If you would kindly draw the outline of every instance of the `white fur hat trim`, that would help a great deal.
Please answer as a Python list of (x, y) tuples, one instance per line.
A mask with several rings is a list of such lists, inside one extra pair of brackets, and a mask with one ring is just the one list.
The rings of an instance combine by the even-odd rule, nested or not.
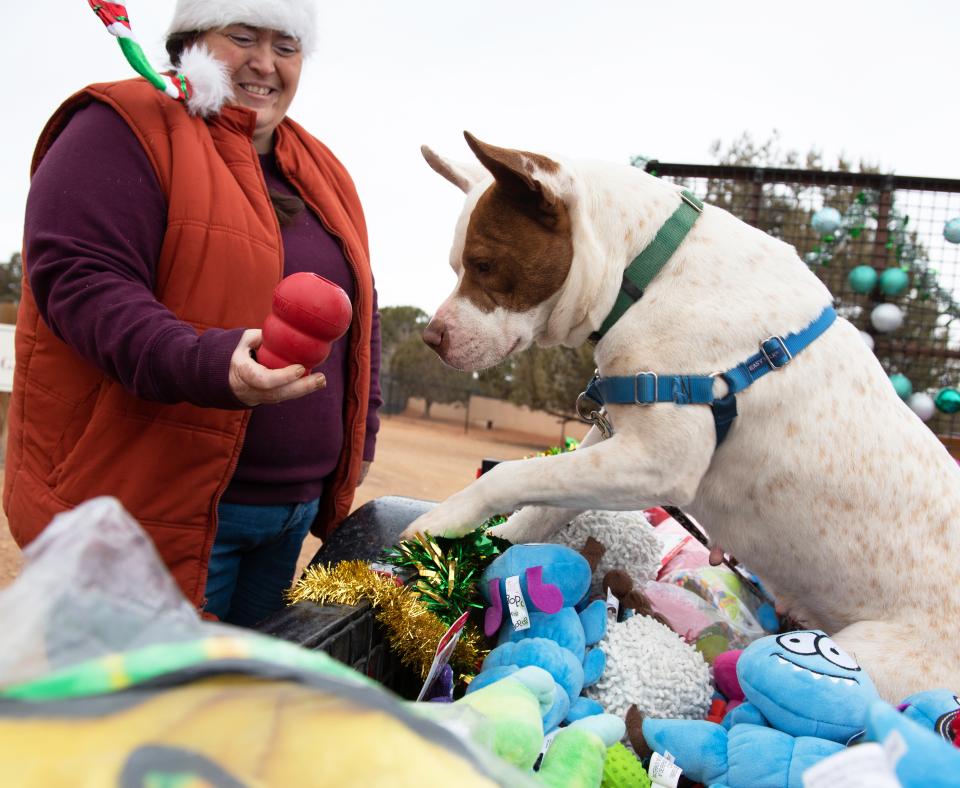
[(222, 28), (232, 24), (241, 24), (281, 31), (299, 39), (303, 51), (306, 55), (316, 47), (317, 30), (316, 9), (314, 0), (178, 0), (168, 34), (192, 31), (203, 31)]

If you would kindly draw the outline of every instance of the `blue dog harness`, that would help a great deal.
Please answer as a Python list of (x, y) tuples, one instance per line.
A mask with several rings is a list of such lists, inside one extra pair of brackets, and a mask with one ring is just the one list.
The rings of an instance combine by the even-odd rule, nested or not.
[[(600, 377), (597, 373), (577, 400), (577, 411), (581, 418), (596, 425), (605, 438), (613, 431), (602, 409), (605, 404), (634, 404), (643, 406), (670, 401), (678, 405), (709, 404), (714, 416), (717, 448), (723, 442), (737, 414), (736, 395), (768, 372), (782, 369), (801, 351), (825, 332), (836, 319), (835, 309), (829, 304), (814, 321), (802, 330), (785, 336), (772, 336), (759, 343), (759, 352), (725, 372), (708, 375), (659, 374), (652, 371), (642, 371), (630, 376)], [(680, 206), (661, 228), (654, 239), (625, 271), (622, 286), (613, 309), (591, 340), (597, 342), (631, 305), (642, 297), (644, 289), (676, 250), (702, 211), (702, 203), (689, 192), (683, 191)], [(728, 393), (722, 398), (714, 398), (713, 387), (718, 376), (727, 383)]]

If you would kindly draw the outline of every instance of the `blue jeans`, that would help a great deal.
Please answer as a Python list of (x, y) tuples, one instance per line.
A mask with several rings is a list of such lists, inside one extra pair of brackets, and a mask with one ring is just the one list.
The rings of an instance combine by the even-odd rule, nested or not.
[(207, 603), (205, 609), (227, 623), (248, 627), (253, 626), (284, 606), (283, 594), (290, 587), (302, 544), (318, 511), (319, 498), (309, 502), (278, 505), (248, 505), (221, 502), (218, 507), (218, 528), (210, 557), (206, 590)]

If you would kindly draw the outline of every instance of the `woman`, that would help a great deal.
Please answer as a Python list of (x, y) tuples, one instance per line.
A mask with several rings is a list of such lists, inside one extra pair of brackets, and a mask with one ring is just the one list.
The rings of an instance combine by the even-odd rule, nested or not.
[[(140, 79), (90, 86), (66, 101), (48, 123), (36, 148), (25, 228), (25, 286), (18, 320), (17, 355), (4, 500), (12, 532), (22, 546), (34, 538), (55, 514), (98, 494), (116, 495), (147, 530), (188, 599), (224, 621), (251, 626), (280, 607), (307, 530), (326, 536), (345, 515), (373, 454), (378, 422), (379, 327), (362, 210), (349, 175), (327, 149), (285, 115), (299, 85), (303, 57), (316, 35), (312, 0), (281, 0), (253, 5), (242, 0), (178, 0), (167, 49), (186, 74), (213, 75), (223, 84), (205, 92), (205, 117), (196, 116)], [(319, 368), (268, 370), (254, 360), (273, 288), (283, 275), (312, 270), (342, 286), (355, 306), (351, 327)]]

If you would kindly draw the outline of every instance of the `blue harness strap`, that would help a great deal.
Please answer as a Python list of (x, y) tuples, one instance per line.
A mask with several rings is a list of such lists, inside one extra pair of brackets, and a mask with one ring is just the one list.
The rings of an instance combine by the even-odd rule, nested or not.
[[(773, 336), (761, 342), (759, 352), (725, 372), (712, 375), (691, 375), (659, 374), (652, 371), (644, 371), (631, 376), (593, 377), (582, 396), (600, 406), (607, 404), (628, 404), (647, 405), (669, 402), (679, 405), (696, 404), (709, 404), (713, 412), (718, 446), (722, 443), (737, 415), (736, 395), (768, 372), (779, 370), (789, 364), (793, 357), (822, 335), (836, 319), (836, 311), (828, 304), (816, 320), (800, 331), (786, 336)], [(728, 392), (723, 398), (714, 398), (713, 385), (718, 376), (728, 384)]]

